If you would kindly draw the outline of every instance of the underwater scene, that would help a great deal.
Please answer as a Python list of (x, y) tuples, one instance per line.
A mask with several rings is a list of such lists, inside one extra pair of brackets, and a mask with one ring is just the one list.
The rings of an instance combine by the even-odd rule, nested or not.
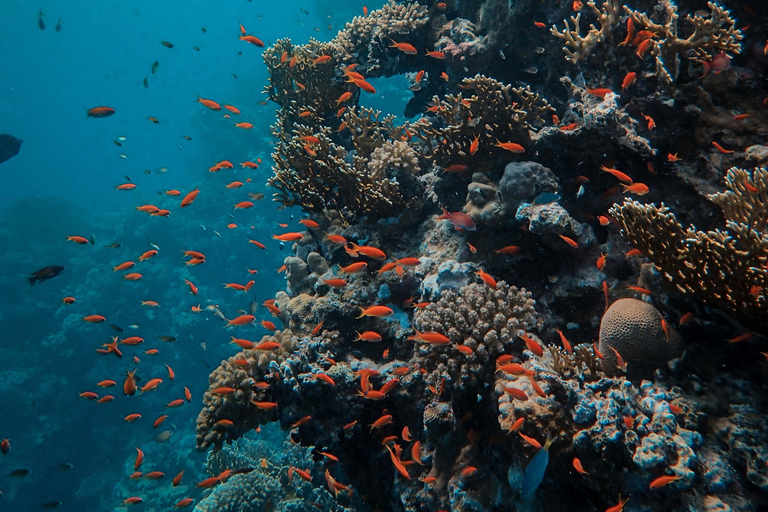
[(727, 0), (377, 0), (43, 2), (5, 0), (0, 35), (0, 512), (68, 511), (329, 512), (757, 512), (768, 508), (768, 2)]

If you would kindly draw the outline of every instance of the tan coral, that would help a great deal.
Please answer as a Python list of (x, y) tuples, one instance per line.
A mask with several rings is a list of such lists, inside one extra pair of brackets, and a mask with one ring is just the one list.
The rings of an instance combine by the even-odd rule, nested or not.
[(634, 361), (643, 361), (661, 364), (681, 354), (681, 339), (673, 327), (666, 325), (666, 330), (662, 323), (663, 317), (655, 307), (645, 302), (630, 298), (624, 298), (614, 302), (603, 315), (600, 328), (599, 349), (603, 356), (601, 363), (602, 369), (607, 375), (612, 376), (618, 372), (617, 351), (628, 366)]
[(515, 142), (524, 146), (531, 141), (530, 132), (537, 124), (542, 122), (545, 115), (553, 110), (546, 100), (528, 87), (513, 87), (486, 76), (479, 74), (471, 78), (464, 78), (458, 87), (473, 94), (467, 97), (462, 93), (447, 96), (442, 100), (434, 98), (436, 120), (432, 122), (423, 120), (410, 126), (416, 136), (421, 139), (429, 149), (428, 156), (439, 165), (443, 167), (460, 162), (469, 157), (469, 149), (474, 139), (478, 137), (478, 147), (487, 150), (498, 142)]
[(552, 35), (563, 40), (566, 46), (562, 48), (566, 55), (566, 60), (576, 64), (586, 59), (596, 45), (604, 42), (610, 35), (614, 27), (619, 23), (621, 3), (617, 0), (606, 0), (598, 10), (594, 0), (590, 0), (586, 5), (596, 18), (600, 25), (599, 30), (594, 24), (590, 24), (589, 30), (586, 35), (581, 36), (581, 12), (570, 18), (573, 27), (569, 27), (567, 19), (564, 23), (565, 27), (562, 31), (557, 30), (556, 26), (551, 27), (550, 31)]
[[(619, 223), (628, 242), (642, 251), (661, 271), (665, 279), (681, 293), (695, 297), (706, 305), (717, 307), (731, 314), (746, 326), (768, 333), (768, 301), (764, 294), (768, 286), (768, 234), (766, 230), (766, 218), (760, 197), (768, 187), (768, 169), (756, 169), (751, 177), (748, 172), (737, 168), (728, 171), (726, 182), (729, 191), (711, 195), (710, 199), (722, 206), (726, 217), (726, 229), (703, 232), (692, 227), (684, 228), (664, 204), (659, 207), (630, 200), (611, 208), (610, 213)], [(758, 189), (759, 193), (750, 192), (746, 185)]]
[(684, 19), (693, 25), (693, 32), (685, 39), (678, 38), (678, 19), (677, 6), (670, 0), (662, 0), (660, 11), (663, 19), (658, 24), (648, 15), (624, 6), (625, 11), (632, 17), (637, 30), (646, 30), (654, 33), (651, 44), (650, 53), (655, 59), (657, 74), (662, 83), (670, 84), (677, 78), (680, 67), (680, 56), (692, 51), (700, 59), (710, 60), (715, 52), (741, 53), (742, 47), (740, 42), (743, 38), (743, 33), (735, 27), (735, 22), (728, 11), (715, 2), (708, 2), (708, 6), (711, 11), (711, 15), (703, 16), (697, 12), (694, 16), (688, 15)]

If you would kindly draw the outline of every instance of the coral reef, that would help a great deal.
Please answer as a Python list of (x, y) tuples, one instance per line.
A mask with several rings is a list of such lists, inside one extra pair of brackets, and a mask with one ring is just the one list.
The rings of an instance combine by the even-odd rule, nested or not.
[(768, 171), (759, 168), (752, 173), (733, 167), (728, 172), (726, 179), (727, 191), (711, 195), (710, 199), (722, 207), (726, 220), (726, 230), (699, 231), (692, 227), (684, 228), (667, 207), (643, 204), (630, 200), (611, 208), (610, 213), (620, 224), (623, 235), (660, 269), (664, 277), (680, 293), (692, 296), (703, 303), (724, 310), (751, 328), (766, 333), (768, 329), (766, 322), (766, 301), (762, 292), (766, 285), (766, 264), (768, 260), (768, 239), (765, 232), (765, 211), (759, 198), (768, 188)]

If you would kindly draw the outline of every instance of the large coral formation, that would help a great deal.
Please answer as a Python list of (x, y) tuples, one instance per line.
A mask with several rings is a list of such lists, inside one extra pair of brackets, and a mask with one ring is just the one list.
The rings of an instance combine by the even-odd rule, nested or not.
[(487, 150), (499, 142), (514, 142), (524, 146), (530, 142), (530, 133), (552, 109), (546, 100), (528, 87), (515, 87), (479, 74), (471, 78), (464, 78), (458, 87), (471, 92), (466, 98), (463, 93), (447, 95), (444, 99), (434, 98), (432, 108), (435, 117), (429, 122), (423, 121), (413, 125), (414, 132), (429, 149), (429, 156), (437, 165), (444, 167), (465, 162), (470, 155), (470, 149), (473, 139), (478, 138), (478, 146)]
[(619, 371), (617, 352), (628, 365), (634, 361), (647, 361), (660, 364), (680, 355), (682, 351), (680, 336), (673, 327), (666, 324), (661, 314), (652, 305), (636, 299), (624, 298), (614, 302), (603, 315), (600, 328), (599, 349), (603, 356), (601, 362), (603, 371), (610, 376), (614, 375)]
[(768, 192), (768, 170), (758, 169), (753, 173), (732, 167), (725, 178), (728, 191), (708, 196), (722, 207), (726, 218), (726, 229), (703, 232), (692, 227), (684, 228), (664, 204), (660, 207), (628, 200), (611, 208), (610, 213), (620, 223), (623, 235), (658, 267), (667, 281), (679, 292), (694, 297), (707, 305), (717, 307), (731, 314), (748, 326), (762, 332), (768, 332), (768, 304), (762, 292), (768, 284), (765, 267), (768, 262), (768, 237), (765, 230), (765, 209), (761, 207), (760, 195)]
[(727, 10), (715, 2), (707, 2), (711, 13), (703, 15), (698, 12), (693, 15), (687, 15), (685, 20), (693, 26), (693, 32), (686, 38), (678, 37), (678, 20), (677, 7), (672, 0), (662, 0), (660, 4), (661, 19), (658, 23), (653, 21), (653, 17), (625, 6), (624, 8), (634, 21), (637, 30), (645, 30), (653, 33), (650, 39), (651, 43), (650, 54), (654, 57), (657, 75), (662, 83), (670, 83), (677, 79), (680, 68), (680, 55), (694, 54), (698, 59), (711, 60), (715, 52), (727, 52), (737, 54), (741, 52), (742, 31), (736, 28), (735, 21)]

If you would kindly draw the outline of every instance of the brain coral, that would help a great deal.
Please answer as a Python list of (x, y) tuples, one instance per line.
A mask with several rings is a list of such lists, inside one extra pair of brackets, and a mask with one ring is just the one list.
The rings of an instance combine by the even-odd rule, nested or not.
[(654, 306), (636, 299), (624, 298), (614, 302), (602, 316), (599, 339), (599, 351), (603, 354), (602, 369), (609, 376), (615, 375), (617, 366), (616, 350), (626, 362), (635, 361), (647, 361), (660, 364), (680, 355), (681, 351), (681, 340), (678, 334), (671, 326), (667, 325), (665, 330), (662, 324), (663, 317)]

